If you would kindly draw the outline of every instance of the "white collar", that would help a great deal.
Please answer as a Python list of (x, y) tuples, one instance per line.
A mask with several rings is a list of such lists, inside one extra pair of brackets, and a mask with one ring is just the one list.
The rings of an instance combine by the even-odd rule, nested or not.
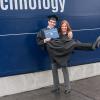
[(52, 29), (54, 29), (49, 26), (47, 26), (47, 28)]

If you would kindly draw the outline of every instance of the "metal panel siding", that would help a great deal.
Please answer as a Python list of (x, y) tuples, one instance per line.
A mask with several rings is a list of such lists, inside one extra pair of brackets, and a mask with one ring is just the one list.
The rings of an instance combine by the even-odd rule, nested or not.
[[(78, 39), (84, 42), (94, 42), (97, 36), (100, 35), (100, 0), (65, 0), (65, 3), (64, 12), (61, 12), (60, 4), (58, 4), (58, 8), (59, 7), (57, 12), (52, 12), (53, 8), (47, 9), (38, 9), (38, 7), (34, 10), (27, 9), (19, 10), (21, 9), (13, 10), (9, 9), (5, 10), (2, 10), (1, 3), (0, 4), (0, 76), (5, 76), (19, 74), (33, 72), (46, 70), (51, 69), (50, 64), (50, 63), (47, 52), (42, 51), (36, 42), (36, 32), (47, 25), (47, 18), (46, 18), (49, 14), (53, 14), (53, 13), (57, 14), (60, 18), (60, 20), (57, 25), (58, 26), (60, 21), (63, 19), (67, 19), (70, 23), (71, 26), (73, 30), (75, 40), (76, 39)], [(100, 61), (100, 49), (98, 49), (94, 51), (75, 51), (71, 58), (70, 63), (71, 66), (74, 65), (89, 63)], [(12, 0), (8, 0), (8, 2), (4, 1), (6, 0), (0, 0), (0, 2), (2, 1), (6, 2), (5, 5), (9, 4), (9, 1), (13, 1)], [(41, 4), (42, 4), (44, 0), (36, 0), (41, 2)], [(25, 0), (28, 6), (28, 0)], [(62, 0), (54, 0), (55, 1), (64, 1)], [(19, 0), (15, 0), (18, 1), (19, 3)], [(37, 1), (35, 0), (33, 0), (33, 1)], [(47, 2), (48, 0), (45, 0)], [(49, 0), (51, 2), (52, 0)]]

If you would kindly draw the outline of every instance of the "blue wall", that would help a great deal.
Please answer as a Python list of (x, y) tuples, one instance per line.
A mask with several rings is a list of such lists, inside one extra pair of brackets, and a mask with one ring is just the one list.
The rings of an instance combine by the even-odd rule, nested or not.
[[(47, 52), (42, 51), (36, 42), (36, 32), (47, 25), (47, 16), (54, 13), (57, 14), (60, 18), (60, 20), (57, 25), (58, 26), (60, 21), (63, 19), (67, 19), (70, 23), (71, 26), (73, 30), (74, 38), (77, 39), (81, 40), (83, 42), (94, 42), (96, 38), (96, 37), (100, 35), (100, 0), (78, 0), (72, 1), (74, 0), (63, 0), (61, 1), (65, 1), (65, 5), (64, 10), (62, 13), (61, 10), (59, 2), (62, 0), (58, 0), (58, 6), (59, 8), (57, 12), (53, 12), (51, 5), (49, 9), (37, 9), (39, 8), (33, 10), (28, 8), (22, 10), (13, 8), (12, 11), (9, 7), (9, 2), (10, 0), (7, 2), (3, 1), (5, 5), (1, 5), (3, 3), (0, 3), (0, 72), (0, 76), (5, 76), (18, 74), (34, 72), (46, 70), (51, 69), (50, 64), (49, 58), (48, 57)], [(99, 62), (100, 60), (100, 49), (98, 49), (94, 51), (75, 51), (72, 56), (70, 61), (70, 65), (76, 65), (88, 63)], [(8, 9), (4, 10), (3, 10), (2, 6), (7, 6), (8, 4)], [(28, 0), (26, 0), (28, 6)], [(42, 4), (43, 0), (40, 0)], [(19, 4), (19, 0), (18, 1), (18, 6)], [(2, 1), (4, 0), (0, 0), (0, 2)], [(49, 0), (44, 0), (46, 1), (48, 1)], [(35, 0), (38, 1), (40, 1), (39, 0)], [(81, 29), (86, 29), (84, 30)]]

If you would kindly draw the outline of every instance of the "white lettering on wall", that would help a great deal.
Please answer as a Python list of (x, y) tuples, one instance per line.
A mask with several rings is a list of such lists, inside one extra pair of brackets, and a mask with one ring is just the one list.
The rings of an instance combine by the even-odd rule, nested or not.
[(50, 2), (49, 1), (51, 0), (43, 0), (43, 8), (46, 9), (50, 9)]
[(36, 0), (29, 0), (29, 8), (33, 10), (36, 9)]
[(65, 0), (59, 0), (60, 4), (59, 2), (61, 8), (60, 12), (63, 12), (64, 10), (65, 4)]
[(27, 0), (24, 0), (24, 7), (27, 11), (28, 7), (28, 5), (26, 4), (28, 4)]
[(0, 0), (1, 9), (3, 10), (7, 10), (8, 9), (8, 5), (5, 3), (9, 1), (7, 0)]
[(56, 12), (64, 12), (65, 4), (65, 0), (0, 0), (0, 10), (49, 10), (50, 12), (50, 10), (55, 13)]
[(38, 9), (42, 9), (41, 2), (41, 0), (38, 0)]

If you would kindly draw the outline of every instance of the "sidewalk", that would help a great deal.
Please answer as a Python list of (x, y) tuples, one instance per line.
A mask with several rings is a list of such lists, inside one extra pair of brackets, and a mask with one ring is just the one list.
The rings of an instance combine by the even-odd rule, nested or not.
[(52, 88), (51, 86), (49, 87), (42, 88), (40, 89), (27, 92), (16, 94), (8, 96), (1, 97), (0, 100), (100, 100), (100, 76), (95, 76), (97, 77), (93, 77), (77, 81), (75, 81), (71, 83), (72, 87), (72, 92), (69, 94), (64, 94), (63, 90), (64, 91), (62, 84), (61, 87), (60, 93), (53, 93), (49, 92), (53, 89)]

